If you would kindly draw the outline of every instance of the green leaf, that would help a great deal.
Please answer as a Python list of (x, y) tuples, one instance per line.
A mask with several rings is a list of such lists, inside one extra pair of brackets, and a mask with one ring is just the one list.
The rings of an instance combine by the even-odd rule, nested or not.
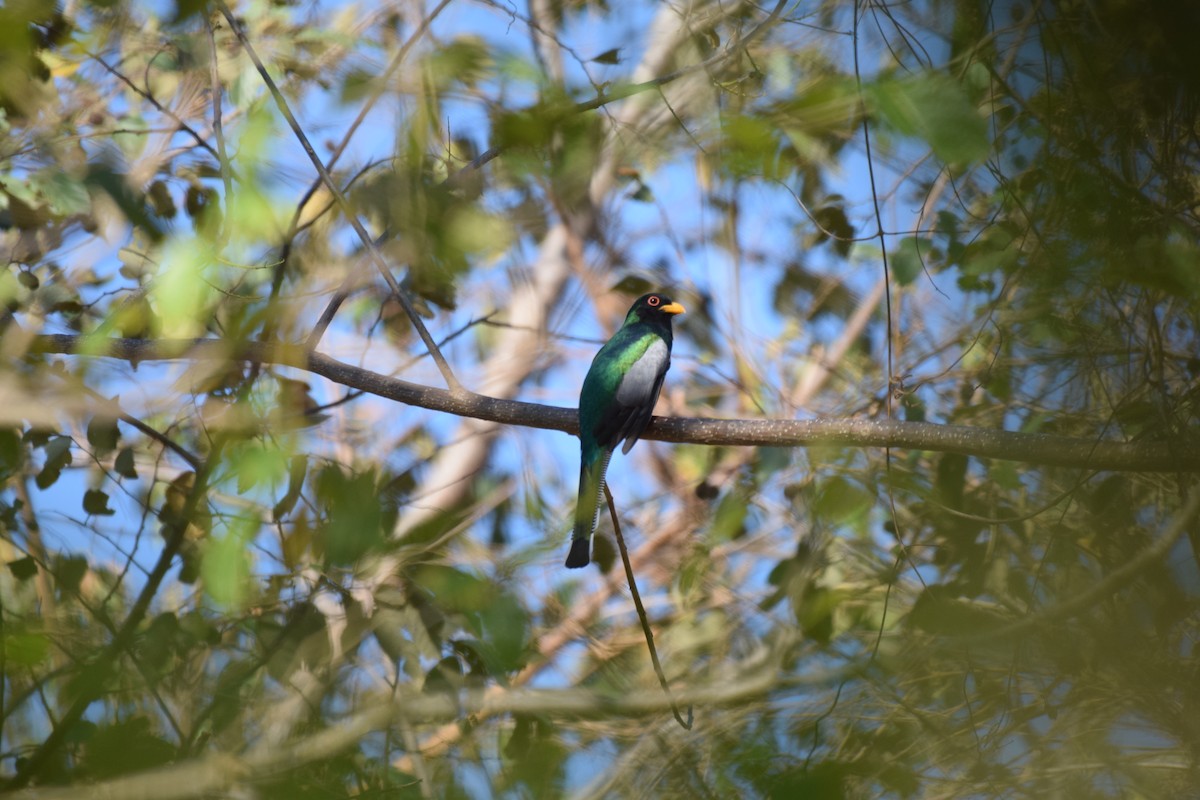
[(207, 250), (198, 239), (174, 239), (163, 251), (161, 271), (151, 290), (155, 306), (159, 311), (162, 321), (162, 334), (169, 338), (191, 338), (203, 333), (210, 316), (208, 307), (214, 291), (205, 276)]
[(115, 511), (108, 507), (109, 495), (101, 490), (93, 489), (86, 492), (83, 499), (83, 508), (86, 513), (90, 515), (101, 516), (109, 516), (115, 514)]
[(984, 159), (990, 150), (987, 122), (970, 101), (962, 87), (948, 76), (932, 72), (904, 79), (885, 78), (867, 88), (867, 98), (871, 108), (901, 134), (917, 137), (928, 143), (936, 156), (947, 164), (964, 165)]
[(868, 492), (839, 476), (835, 476), (824, 483), (814, 501), (814, 509), (818, 515), (825, 517), (831, 522), (837, 523), (846, 522), (866, 515), (875, 501)]
[(497, 592), (496, 587), (488, 581), (461, 570), (437, 565), (428, 565), (415, 570), (412, 577), (414, 582), (433, 594), (441, 608), (452, 611), (477, 612), (484, 610), (492, 603)]
[(901, 240), (898, 248), (892, 253), (890, 262), (892, 274), (900, 285), (909, 285), (926, 270), (925, 261), (932, 246), (932, 242), (927, 238), (906, 237)]
[(86, 434), (88, 442), (94, 449), (98, 457), (102, 457), (116, 449), (119, 438), (119, 431), (116, 418), (109, 416), (95, 416), (88, 424)]
[(274, 506), (272, 514), (275, 521), (279, 521), (289, 514), (300, 497), (303, 490), (308, 462), (305, 456), (292, 456), (288, 463), (288, 485), (284, 497)]
[(281, 481), (287, 471), (287, 459), (277, 448), (249, 445), (241, 449), (236, 460), (237, 490), (240, 495), (259, 485), (274, 485)]
[(718, 505), (714, 515), (710, 536), (713, 542), (721, 542), (739, 538), (745, 531), (745, 522), (748, 510), (747, 502), (740, 492), (735, 490), (727, 493), (722, 499)]
[(382, 530), (383, 512), (373, 470), (357, 475), (347, 475), (336, 467), (326, 467), (318, 476), (315, 482), (317, 497), (328, 510), (328, 521), (319, 532), (326, 557), (333, 565), (347, 566), (352, 564), (372, 549), (379, 547), (383, 541)]
[(182, 638), (178, 620), (174, 613), (164, 612), (153, 619), (137, 643), (138, 654), (146, 668), (154, 674), (163, 674), (177, 648), (177, 641)]
[(203, 557), (201, 568), (205, 591), (217, 603), (225, 608), (234, 609), (243, 608), (249, 595), (251, 572), (250, 550), (249, 545), (257, 529), (257, 521), (241, 518), (236, 520), (222, 537), (210, 536)]
[(27, 557), (12, 561), (8, 563), (9, 568), (15, 578), (20, 581), (28, 580), (37, 574), (38, 565), (35, 559), (28, 555)]
[(590, 60), (594, 62), (609, 65), (615, 65), (620, 63), (620, 54), (621, 48), (612, 48), (601, 53)]
[(834, 634), (834, 613), (842, 598), (839, 593), (822, 587), (810, 586), (804, 591), (793, 595), (793, 610), (797, 620), (805, 636), (823, 644), (829, 643)]
[(21, 433), (15, 428), (0, 428), (0, 481), (16, 472), (21, 466), (24, 460), (24, 454), (21, 441)]
[(773, 175), (775, 171), (772, 165), (781, 146), (774, 125), (755, 116), (733, 115), (725, 119), (722, 130), (724, 137), (721, 150), (722, 166), (736, 177), (757, 177)]
[(136, 469), (133, 449), (130, 447), (124, 447), (118, 454), (114, 463), (114, 469), (118, 475), (131, 479), (136, 479), (139, 477)]
[(164, 765), (176, 757), (178, 752), (174, 745), (152, 734), (150, 720), (142, 716), (136, 716), (127, 720), (95, 730), (84, 750), (83, 764), (87, 774), (94, 779), (101, 779)]
[(526, 649), (528, 617), (526, 612), (517, 598), (508, 592), (503, 592), (484, 607), (481, 616), (484, 628), (485, 640), (489, 646), (490, 654), (495, 657), (495, 663), (489, 663), (492, 673), (509, 672), (520, 668), (524, 665)]
[(49, 654), (49, 643), (46, 637), (40, 633), (26, 632), (15, 632), (4, 635), (3, 639), (4, 657), (10, 666), (25, 667), (32, 667), (46, 660)]
[(945, 635), (955, 635), (978, 634), (1003, 622), (996, 612), (981, 605), (955, 596), (952, 590), (945, 586), (932, 585), (920, 594), (909, 615), (910, 623), (920, 629), (930, 633)]

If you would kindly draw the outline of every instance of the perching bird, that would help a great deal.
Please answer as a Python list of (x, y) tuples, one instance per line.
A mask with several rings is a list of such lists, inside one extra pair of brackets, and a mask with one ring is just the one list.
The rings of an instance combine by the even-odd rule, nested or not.
[(624, 440), (623, 453), (628, 453), (650, 420), (670, 362), (673, 316), (685, 312), (684, 307), (662, 294), (649, 293), (636, 300), (630, 309), (622, 326), (595, 356), (582, 387), (579, 404), (581, 463), (579, 489), (571, 547), (566, 562), (567, 568), (582, 568), (590, 563), (592, 536), (597, 526), (607, 467), (614, 450)]

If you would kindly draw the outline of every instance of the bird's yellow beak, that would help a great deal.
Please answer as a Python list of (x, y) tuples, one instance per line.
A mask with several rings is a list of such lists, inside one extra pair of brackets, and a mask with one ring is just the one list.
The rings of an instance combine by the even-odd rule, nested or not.
[(685, 307), (681, 304), (677, 302), (673, 302), (658, 309), (662, 312), (673, 315), (686, 313)]

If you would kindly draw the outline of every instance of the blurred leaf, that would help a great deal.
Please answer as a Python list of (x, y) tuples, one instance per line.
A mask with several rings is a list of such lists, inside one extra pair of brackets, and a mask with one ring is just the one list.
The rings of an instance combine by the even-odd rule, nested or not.
[(427, 71), (439, 85), (447, 88), (455, 84), (469, 87), (473, 87), (488, 76), (492, 61), (490, 45), (482, 38), (470, 35), (459, 35), (449, 42), (433, 50), (425, 63)]
[(776, 129), (769, 121), (751, 115), (731, 115), (723, 119), (722, 133), (721, 164), (733, 177), (778, 177), (775, 160), (781, 146)]
[(799, 593), (793, 594), (793, 611), (804, 635), (822, 644), (828, 644), (834, 634), (834, 613), (841, 600), (840, 594), (822, 587), (810, 586)]
[(0, 427), (0, 481), (13, 474), (22, 467), (24, 460), (24, 451), (22, 445), (22, 437), (19, 430), (8, 427)]
[(831, 241), (836, 252), (843, 258), (847, 257), (854, 245), (853, 240), (856, 236), (856, 232), (847, 215), (844, 206), (838, 202), (816, 208), (813, 213), (813, 222), (817, 226), (818, 232), (816, 243)]
[(134, 453), (132, 447), (125, 447), (120, 450), (114, 462), (114, 471), (120, 476), (131, 479), (135, 479), (139, 478), (136, 468)]
[(900, 242), (896, 250), (892, 252), (890, 261), (892, 274), (897, 282), (902, 286), (910, 284), (925, 271), (929, 251), (932, 244), (929, 239), (921, 239), (914, 237), (904, 237)]
[(935, 487), (937, 492), (939, 501), (950, 508), (961, 510), (963, 501), (969, 458), (963, 455), (949, 453), (941, 455), (938, 459)]
[(739, 538), (745, 531), (745, 523), (748, 511), (748, 504), (738, 488), (726, 493), (719, 503), (714, 514), (711, 529), (710, 539), (714, 544)]
[(822, 483), (814, 503), (814, 512), (834, 523), (845, 523), (853, 519), (864, 517), (870, 510), (874, 503), (874, 498), (864, 490), (839, 476), (835, 476)]
[(9, 568), (15, 578), (20, 581), (24, 581), (36, 576), (38, 569), (38, 565), (35, 559), (31, 555), (23, 558), (8, 562)]
[(653, 203), (655, 200), (654, 194), (648, 185), (639, 182), (635, 191), (628, 195), (629, 199), (639, 202), (649, 203)]
[(35, 478), (35, 483), (39, 489), (45, 490), (51, 486), (57, 481), (61, 474), (61, 469), (71, 462), (69, 451), (60, 459), (54, 460), (48, 459), (42, 469)]
[(203, 334), (210, 317), (209, 302), (214, 293), (211, 284), (206, 280), (205, 273), (208, 266), (206, 249), (196, 240), (180, 239), (172, 239), (163, 252), (163, 267), (151, 291), (156, 306), (159, 310), (163, 325), (163, 335), (170, 338), (190, 338)]
[(625, 294), (634, 297), (644, 294), (657, 288), (651, 281), (644, 277), (638, 275), (630, 274), (624, 276), (615, 284), (609, 287), (609, 291)]
[(175, 747), (152, 733), (150, 720), (142, 716), (135, 716), (122, 722), (96, 728), (93, 734), (88, 740), (83, 768), (92, 779), (102, 779), (149, 769), (167, 764), (178, 755)]
[(98, 416), (92, 418), (87, 427), (86, 435), (89, 443), (95, 450), (97, 457), (103, 457), (117, 448), (119, 437), (119, 431), (116, 417)]
[(901, 79), (884, 78), (865, 88), (871, 107), (902, 134), (919, 137), (929, 144), (936, 156), (945, 163), (961, 166), (984, 159), (990, 150), (987, 123), (958, 83), (947, 76), (934, 73), (927, 73)]
[(83, 509), (89, 515), (110, 516), (116, 512), (108, 506), (109, 495), (103, 491), (94, 489), (85, 492), (83, 500)]
[(239, 518), (228, 528), (223, 536), (208, 536), (201, 564), (201, 574), (204, 580), (204, 589), (214, 601), (225, 608), (236, 609), (244, 607), (251, 594), (251, 565), (250, 544), (257, 530), (257, 522), (251, 519)]
[(441, 608), (449, 610), (472, 612), (476, 613), (487, 609), (494, 600), (497, 593), (495, 587), (487, 581), (463, 571), (449, 567), (433, 565), (425, 565), (416, 569), (411, 576), (416, 584), (432, 594)]
[(307, 473), (308, 460), (306, 456), (300, 455), (291, 458), (288, 462), (288, 484), (286, 493), (273, 508), (273, 519), (278, 522), (288, 515), (293, 509), (303, 490), (305, 477)]
[(151, 621), (138, 643), (138, 652), (144, 666), (153, 674), (162, 674), (170, 663), (175, 652), (177, 641), (181, 634), (179, 623), (176, 615), (167, 611), (158, 615)]
[(508, 592), (501, 592), (485, 606), (481, 614), (487, 648), (485, 652), (493, 657), (488, 665), (490, 675), (501, 676), (525, 666), (529, 622), (527, 613), (517, 598)]
[(3, 635), (3, 656), (6, 662), (16, 667), (33, 667), (48, 659), (50, 651), (50, 644), (46, 637), (40, 633), (16, 630), (9, 632), (6, 625), (6, 631)]
[(90, 568), (88, 561), (84, 556), (77, 555), (61, 554), (55, 560), (52, 571), (60, 594), (67, 596), (77, 594), (80, 590), (81, 585)]
[(242, 495), (258, 485), (276, 486), (287, 472), (286, 456), (276, 448), (254, 444), (248, 444), (237, 449), (236, 456), (237, 492)]
[(611, 48), (590, 59), (592, 62), (609, 65), (614, 65), (619, 64), (621, 60), (620, 53), (621, 48)]
[(1003, 621), (996, 612), (976, 603), (956, 597), (950, 588), (933, 584), (920, 594), (909, 615), (909, 623), (918, 629), (931, 633), (943, 635), (977, 635), (999, 626)]
[(93, 163), (84, 181), (87, 186), (101, 190), (109, 196), (130, 222), (144, 234), (152, 242), (162, 241), (164, 234), (156, 219), (150, 214), (144, 198), (136, 194), (130, 187), (127, 176), (116, 172), (110, 167)]
[(383, 541), (382, 523), (383, 515), (374, 471), (349, 476), (336, 467), (325, 467), (314, 480), (317, 498), (328, 511), (327, 523), (319, 530), (319, 537), (326, 557), (333, 565), (346, 566), (351, 565), (368, 552), (380, 546)]

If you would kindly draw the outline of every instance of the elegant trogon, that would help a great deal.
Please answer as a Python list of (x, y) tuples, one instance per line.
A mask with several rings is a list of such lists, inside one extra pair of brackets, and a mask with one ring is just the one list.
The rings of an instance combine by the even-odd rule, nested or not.
[(592, 536), (597, 526), (608, 464), (615, 449), (623, 442), (622, 453), (628, 453), (650, 420), (670, 362), (673, 316), (686, 312), (682, 305), (659, 293), (649, 293), (637, 299), (630, 309), (622, 326), (596, 355), (583, 383), (579, 403), (581, 462), (578, 497), (571, 546), (566, 562), (568, 568), (582, 568), (590, 563)]

